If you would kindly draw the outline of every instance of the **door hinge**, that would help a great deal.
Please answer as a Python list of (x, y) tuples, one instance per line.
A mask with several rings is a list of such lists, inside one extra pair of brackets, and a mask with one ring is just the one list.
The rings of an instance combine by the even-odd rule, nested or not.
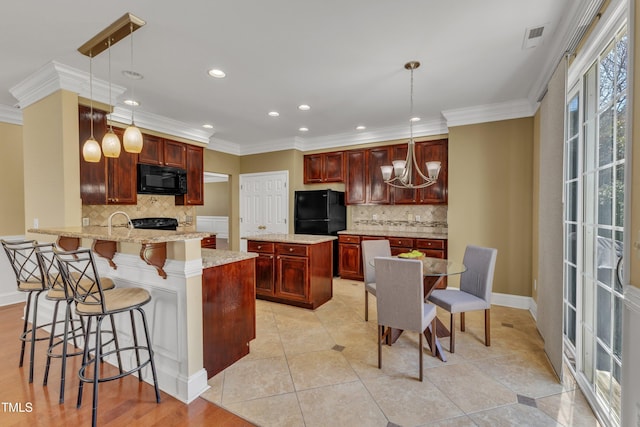
[(285, 225), (287, 223), (287, 219), (285, 217), (284, 222)]
[(244, 222), (243, 221), (243, 219), (241, 216), (240, 218), (240, 223)]

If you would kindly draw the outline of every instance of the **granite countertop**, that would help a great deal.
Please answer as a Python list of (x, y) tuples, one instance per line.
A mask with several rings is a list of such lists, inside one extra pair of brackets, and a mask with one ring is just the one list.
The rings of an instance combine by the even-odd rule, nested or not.
[(153, 230), (145, 229), (131, 229), (123, 226), (117, 227), (113, 227), (110, 234), (107, 226), (90, 226), (86, 227), (69, 227), (29, 229), (28, 232), (32, 233), (53, 235), (76, 238), (82, 238), (111, 241), (137, 243), (157, 243), (198, 239), (209, 237), (211, 233), (207, 233), (190, 231)]
[(243, 239), (249, 240), (285, 243), (316, 244), (334, 240), (336, 240), (337, 236), (318, 235), (296, 234), (265, 234), (263, 235), (258, 235), (243, 237)]
[(344, 230), (337, 233), (342, 234), (365, 236), (403, 237), (410, 238), (444, 239), (448, 239), (448, 234), (440, 232), (423, 232), (401, 231), (383, 231), (361, 230)]
[(213, 267), (219, 266), (258, 257), (258, 253), (248, 252), (243, 252), (224, 250), (202, 248), (202, 257), (203, 269)]

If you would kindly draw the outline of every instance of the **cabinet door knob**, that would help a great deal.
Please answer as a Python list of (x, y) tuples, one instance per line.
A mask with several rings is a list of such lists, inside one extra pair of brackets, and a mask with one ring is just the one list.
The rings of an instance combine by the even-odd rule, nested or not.
[(289, 248), (289, 251), (292, 252), (293, 252), (294, 249), (293, 248)]
[(263, 247), (260, 245), (259, 244), (257, 248), (260, 249)]

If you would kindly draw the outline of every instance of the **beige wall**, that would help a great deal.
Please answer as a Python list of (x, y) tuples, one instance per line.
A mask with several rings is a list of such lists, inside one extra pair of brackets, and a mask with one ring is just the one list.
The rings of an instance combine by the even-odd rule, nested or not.
[[(532, 203), (532, 282), (537, 281), (537, 268), (539, 261), (538, 257), (539, 243), (538, 232), (539, 234), (539, 205), (540, 189), (539, 182), (540, 174), (539, 170), (540, 166), (540, 110), (538, 110), (534, 116), (533, 137), (533, 174)], [(537, 287), (532, 284), (532, 297), (537, 303)]]
[(229, 176), (228, 187), (229, 190), (227, 195), (229, 224), (229, 242), (231, 250), (240, 250), (238, 238), (239, 234), (239, 185), (240, 165), (240, 157), (235, 155), (224, 153), (210, 149), (204, 149), (204, 171), (225, 174)]
[(78, 121), (78, 99), (76, 94), (68, 91), (59, 91), (25, 108), (23, 112), (23, 122), (25, 209), (25, 228), (32, 228), (34, 217), (38, 219), (40, 227), (81, 226), (81, 211), (78, 140), (79, 136)]
[(213, 216), (228, 216), (229, 212), (230, 195), (229, 182), (212, 182), (204, 184), (204, 206), (196, 206), (196, 215)]
[(22, 126), (4, 123), (0, 123), (0, 150), (3, 154), (0, 160), (0, 198), (2, 201), (0, 204), (0, 236), (22, 235), (25, 232), (24, 199), (23, 155)]
[(498, 248), (498, 253), (493, 292), (531, 297), (532, 193), (533, 117), (449, 128), (449, 205), (448, 214), (449, 258), (462, 260), (467, 243)]

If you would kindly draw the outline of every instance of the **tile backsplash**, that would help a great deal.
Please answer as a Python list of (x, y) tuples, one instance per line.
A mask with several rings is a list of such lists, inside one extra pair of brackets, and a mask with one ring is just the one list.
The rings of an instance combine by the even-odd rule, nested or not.
[[(170, 217), (178, 219), (181, 226), (190, 227), (195, 227), (195, 206), (175, 206), (175, 196), (151, 195), (138, 194), (137, 199), (137, 205), (82, 205), (82, 217), (89, 219), (90, 225), (107, 225), (108, 218), (114, 211), (122, 211), (128, 214), (130, 218), (161, 217)], [(118, 215), (113, 218), (114, 225), (124, 225), (126, 221), (123, 216)]]
[(358, 231), (392, 231), (415, 232), (447, 233), (447, 206), (437, 205), (359, 205), (351, 207), (351, 224), (349, 228)]

